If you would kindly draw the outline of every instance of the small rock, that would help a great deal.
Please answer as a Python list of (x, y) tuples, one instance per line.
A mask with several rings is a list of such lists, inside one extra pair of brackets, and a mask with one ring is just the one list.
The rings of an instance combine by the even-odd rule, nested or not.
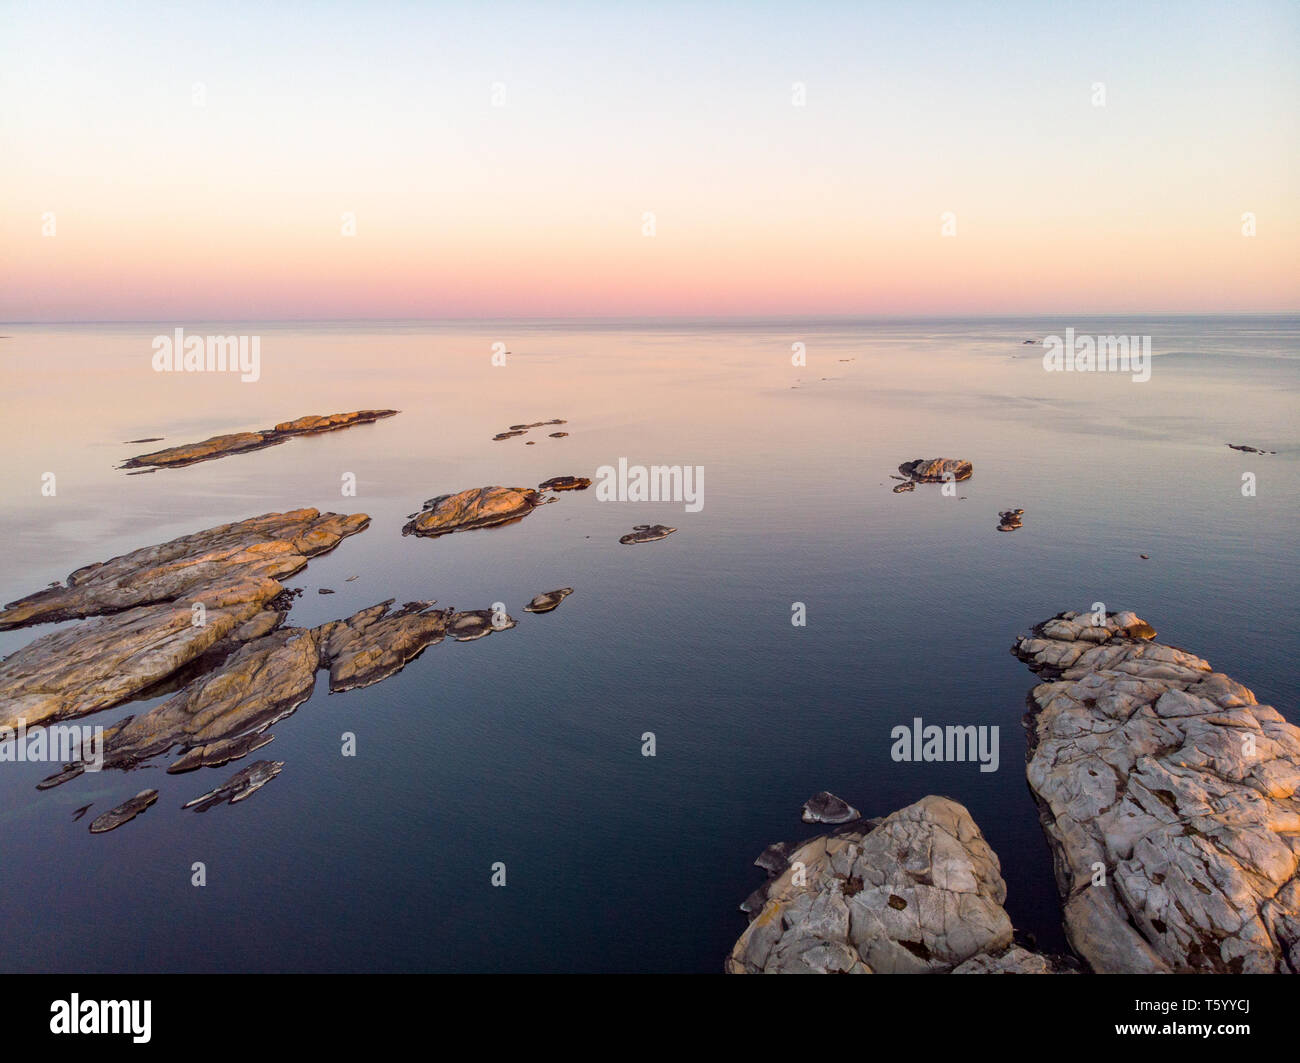
[(127, 801), (93, 820), (89, 828), (91, 833), (103, 833), (113, 830), (130, 821), (156, 802), (159, 792), (155, 789), (146, 789)]
[(841, 824), (862, 818), (861, 813), (842, 799), (828, 792), (822, 791), (810, 798), (803, 807), (802, 818), (805, 823)]
[(551, 490), (555, 491), (584, 490), (590, 486), (592, 481), (588, 478), (573, 476), (556, 476), (539, 484), (539, 490), (544, 491)]
[(665, 538), (678, 529), (657, 524), (655, 525), (641, 525), (635, 526), (633, 531), (619, 538), (619, 544), (634, 544), (655, 541)]
[(568, 596), (573, 593), (573, 588), (561, 588), (556, 590), (537, 595), (525, 607), (525, 611), (536, 613), (544, 613), (552, 611)]

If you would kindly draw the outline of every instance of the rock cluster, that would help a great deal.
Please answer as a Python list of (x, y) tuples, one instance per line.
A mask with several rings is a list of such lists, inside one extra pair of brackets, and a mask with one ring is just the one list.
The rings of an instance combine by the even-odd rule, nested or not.
[(1028, 776), (1053, 853), (1067, 936), (1074, 950), (1097, 972), (1300, 972), (1300, 731), (1246, 688), (1193, 654), (1152, 641), (1156, 631), (1133, 613), (1099, 613), (1061, 613), (1017, 641), (1012, 651), (1046, 679), (1030, 695)]
[[(367, 515), (322, 514), (313, 509), (261, 516), (192, 534), (77, 570), (67, 580), (12, 604), (0, 613), (0, 626), (10, 628), (51, 621), (77, 621), (39, 638), (0, 661), (0, 726), (17, 729), (93, 713), (137, 696), (173, 695), (153, 707), (103, 729), (103, 768), (128, 769), (177, 748), (181, 754), (167, 770), (173, 775), (238, 760), (273, 740), (268, 729), (312, 696), (318, 670), (328, 669), (331, 693), (368, 685), (392, 675), (428, 647), (447, 637), (467, 642), (516, 625), (512, 617), (487, 610), (436, 609), (433, 601), (412, 601), (396, 609), (391, 599), (314, 628), (282, 627), (293, 595), (278, 581), (299, 571), (313, 557), (367, 526)], [(201, 810), (226, 799), (235, 803), (279, 772), (280, 762), (259, 761), (192, 804)], [(92, 822), (94, 834), (111, 830), (139, 814), (158, 796), (147, 790)], [(86, 764), (76, 761), (43, 781), (38, 788), (49, 789), (82, 775)]]
[(395, 410), (364, 410), (330, 415), (310, 415), (277, 424), (274, 428), (215, 436), (197, 443), (180, 445), (130, 458), (119, 467), (123, 469), (156, 468), (175, 468), (280, 444), (295, 436), (332, 431), (393, 416), (400, 412)]
[[(553, 419), (545, 421), (512, 425), (508, 430), (500, 432), (493, 437), (493, 441), (500, 441), (526, 434), (530, 429), (555, 425), (561, 425), (568, 422), (564, 419)], [(553, 437), (559, 438), (568, 435), (564, 432), (549, 433)]]
[(997, 528), (998, 532), (1010, 532), (1022, 527), (1022, 518), (1024, 513), (1024, 509), (1014, 509), (999, 512), (999, 524)]

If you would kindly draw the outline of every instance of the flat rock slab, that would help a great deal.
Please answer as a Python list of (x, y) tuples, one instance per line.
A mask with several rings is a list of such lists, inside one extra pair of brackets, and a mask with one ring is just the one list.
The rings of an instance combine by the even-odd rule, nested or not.
[(130, 821), (156, 802), (159, 792), (154, 789), (147, 789), (93, 820), (89, 828), (90, 832), (96, 834), (111, 831)]
[(402, 529), (402, 534), (430, 537), (510, 523), (522, 519), (544, 502), (538, 491), (528, 488), (490, 486), (470, 489), (454, 494), (438, 496), (425, 502), (421, 512), (414, 515)]
[(590, 478), (571, 476), (558, 476), (547, 480), (539, 484), (539, 490), (544, 491), (550, 490), (555, 491), (584, 490), (590, 487), (592, 482)]
[(552, 611), (568, 596), (573, 593), (573, 588), (561, 588), (556, 590), (537, 595), (525, 606), (525, 611), (533, 613), (544, 613)]
[(118, 468), (125, 469), (148, 467), (175, 468), (280, 444), (294, 436), (332, 431), (393, 416), (400, 412), (395, 410), (364, 410), (330, 415), (310, 415), (281, 423), (270, 429), (219, 435), (196, 443), (180, 445), (130, 458)]
[(899, 465), (899, 471), (906, 479), (920, 483), (930, 483), (954, 481), (963, 481), (970, 478), (973, 473), (973, 466), (971, 462), (959, 459), (943, 458), (917, 459)]
[(619, 544), (634, 544), (645, 543), (660, 540), (675, 532), (676, 528), (655, 524), (657, 525), (641, 525), (635, 526), (633, 531), (619, 538)]
[(333, 549), (344, 538), (362, 531), (371, 520), (367, 514), (344, 515), (308, 508), (281, 513), (271, 513), (201, 531), (78, 569), (68, 576), (65, 585), (56, 585), (10, 603), (0, 613), (0, 630), (115, 612), (135, 606), (160, 602), (203, 601), (200, 591), (241, 581), (280, 580), (304, 568), (309, 558)]
[(279, 774), (284, 766), (284, 762), (262, 760), (239, 770), (223, 784), (215, 789), (184, 804), (181, 808), (192, 809), (197, 812), (203, 812), (219, 804), (226, 803), (234, 804), (245, 800)]
[(1044, 622), (1014, 644), (1013, 653), (1048, 680), (1031, 691), (1028, 777), (1053, 854), (1067, 937), (1075, 951), (1098, 973), (1183, 972), (1298, 973), (1300, 964), (1300, 731), (1272, 707), (1258, 704), (1253, 692), (1191, 653), (1152, 641), (1156, 631), (1133, 613), (1066, 613)]

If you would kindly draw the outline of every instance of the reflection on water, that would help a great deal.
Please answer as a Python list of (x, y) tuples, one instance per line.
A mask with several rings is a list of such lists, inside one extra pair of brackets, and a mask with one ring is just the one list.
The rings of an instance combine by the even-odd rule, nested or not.
[[(459, 653), (428, 653), (377, 686), (330, 695), (326, 683), (275, 734), (281, 774), (248, 800), (194, 817), (180, 805), (223, 782), (238, 764), (176, 778), (157, 767), (84, 776), (44, 794), (34, 788), (49, 764), (5, 764), (0, 771), (0, 891), (11, 909), (43, 913), (0, 928), (0, 954), (11, 969), (715, 970), (745, 923), (736, 907), (762, 877), (748, 864), (768, 842), (815, 833), (798, 821), (803, 800), (826, 789), (879, 816), (935, 791), (965, 802), (1002, 860), (1011, 918), (1049, 948), (1061, 944), (1049, 859), (1022, 771), (1026, 674), (1007, 651), (1016, 633), (1063, 608), (1131, 608), (1296, 720), (1292, 691), (1298, 445), (1293, 424), (1300, 379), (1295, 318), (1125, 320), (672, 323), (242, 324), (236, 331), (260, 336), (260, 379), (151, 371), (151, 339), (167, 325), (5, 326), (0, 355), (7, 409), (0, 431), (9, 470), (1, 595), (9, 602), (91, 562), (217, 524), (297, 506), (371, 514), (372, 525), (286, 582), (302, 589), (288, 622), (313, 627), (392, 597), (469, 610), (500, 601), (515, 615), (546, 590), (574, 588), (560, 609)], [(705, 504), (600, 501), (593, 490), (570, 492), (518, 524), (427, 540), (400, 531), (425, 500), (478, 485), (533, 486), (555, 476), (590, 476), (619, 463), (705, 467)], [(122, 441), (164, 436), (154, 449), (315, 414), (388, 406), (398, 417), (210, 462), (133, 478), (114, 467), (143, 448)], [(1044, 372), (1037, 338), (1075, 331), (1152, 335), (1152, 377)], [(892, 761), (890, 731), (917, 718), (999, 726), (1001, 767)], [(898, 464), (939, 455), (972, 461), (976, 473), (950, 497), (936, 484), (894, 494)], [(96, 838), (72, 814), (89, 803), (94, 817), (149, 787), (161, 797), (139, 820)], [(679, 529), (663, 540), (628, 548), (618, 538), (646, 523)], [(508, 426), (564, 419), (564, 438), (540, 429), (494, 441)], [(92, 717), (105, 724), (164, 700), (157, 695)], [(0, 633), (3, 654), (52, 628)], [(998, 513), (1023, 508), (1015, 535), (997, 534)], [(234, 325), (184, 322), (186, 333), (230, 333)], [(1241, 454), (1225, 443), (1259, 445), (1278, 454)], [(205, 863), (207, 886), (190, 885), (193, 862)], [(496, 861), (509, 869), (505, 888), (490, 885)], [(1242, 496), (1242, 474), (1256, 474), (1256, 496)], [(641, 756), (644, 733), (655, 733), (656, 757)], [(791, 625), (793, 603), (804, 603), (807, 626)], [(355, 735), (356, 757), (341, 756), (344, 733)]]

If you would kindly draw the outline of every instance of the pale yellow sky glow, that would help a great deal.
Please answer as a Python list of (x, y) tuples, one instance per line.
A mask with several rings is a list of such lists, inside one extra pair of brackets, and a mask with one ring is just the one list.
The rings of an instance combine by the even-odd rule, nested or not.
[(1300, 307), (1298, 14), (1292, 4), (1105, 6), (1091, 17), (1040, 8), (933, 5), (873, 11), (829, 3), (812, 14), (759, 5), (742, 18), (733, 7), (668, 7), (655, 18), (582, 6), (420, 10), (398, 5), (364, 23), (344, 4), (321, 10), (308, 21), (254, 6), (191, 9), (5, 5), (0, 43), (0, 243), (0, 320), (531, 316), (1286, 311)]

